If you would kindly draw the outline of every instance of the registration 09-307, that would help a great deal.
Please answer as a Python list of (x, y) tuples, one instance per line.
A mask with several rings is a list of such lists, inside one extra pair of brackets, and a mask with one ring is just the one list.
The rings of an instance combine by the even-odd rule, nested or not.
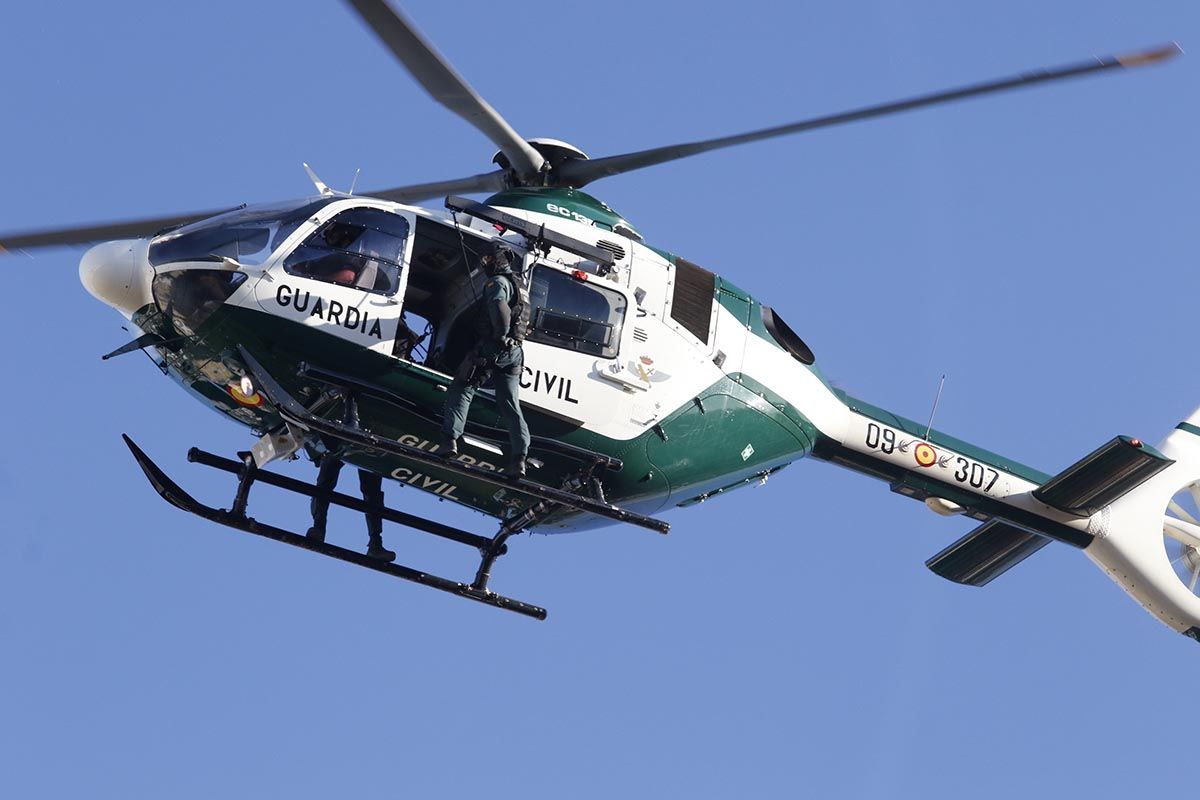
[[(987, 493), (994, 487), (1000, 475), (996, 469), (962, 456), (953, 456), (953, 462), (946, 462), (939, 458), (937, 462), (948, 468), (953, 468), (952, 476), (955, 481)], [(903, 452), (907, 451), (910, 442), (899, 440), (895, 430), (872, 422), (866, 428), (864, 444), (871, 450), (876, 450), (886, 455), (890, 455), (898, 448)]]

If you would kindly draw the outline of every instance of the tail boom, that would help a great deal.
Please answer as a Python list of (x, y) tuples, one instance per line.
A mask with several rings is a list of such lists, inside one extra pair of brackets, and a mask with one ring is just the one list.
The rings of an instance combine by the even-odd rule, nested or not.
[[(1170, 433), (1156, 450), (1128, 437), (1117, 437), (1056, 476), (1045, 474), (846, 396), (846, 419), (837, 439), (822, 435), (813, 450), (814, 456), (887, 481), (893, 491), (925, 502), (933, 510), (944, 515), (961, 515), (986, 523), (930, 559), (930, 568), (949, 580), (981, 586), (1038, 550), (1037, 541), (1020, 533), (1036, 534), (1078, 547), (1144, 608), (1170, 628), (1200, 641), (1200, 599), (1176, 573), (1164, 543), (1164, 534), (1194, 549), (1196, 565), (1192, 583), (1200, 583), (1200, 408)], [(1171, 501), (1176, 492), (1192, 486), (1197, 510), (1194, 517)], [(1179, 517), (1163, 517), (1170, 506)], [(987, 536), (995, 528), (1006, 536)]]
[(1088, 519), (1052, 507), (1036, 498), (1033, 493), (1053, 477), (937, 431), (925, 430), (915, 422), (853, 399), (847, 399), (847, 421), (840, 441), (822, 437), (814, 448), (812, 455), (887, 481), (894, 492), (923, 501), (938, 513), (960, 514), (984, 522), (997, 519), (1079, 548), (1087, 547), (1092, 541)]

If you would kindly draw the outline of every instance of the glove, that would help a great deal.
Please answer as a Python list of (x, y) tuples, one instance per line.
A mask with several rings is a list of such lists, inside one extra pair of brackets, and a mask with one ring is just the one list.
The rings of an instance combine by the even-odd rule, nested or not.
[(501, 345), (503, 349), (508, 350), (512, 349), (518, 346), (519, 343), (514, 338), (505, 336), (501, 340)]
[(469, 386), (478, 387), (484, 384), (490, 379), (493, 367), (492, 360), (486, 357), (478, 356), (473, 360), (464, 363), (466, 371), (465, 381)]

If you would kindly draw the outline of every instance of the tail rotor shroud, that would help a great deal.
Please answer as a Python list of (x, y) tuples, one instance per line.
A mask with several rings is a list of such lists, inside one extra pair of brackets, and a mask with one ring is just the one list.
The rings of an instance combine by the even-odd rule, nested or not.
[(1200, 597), (1200, 528), (1200, 479), (1183, 487), (1169, 501), (1163, 518), (1163, 543), (1176, 575), (1192, 594)]

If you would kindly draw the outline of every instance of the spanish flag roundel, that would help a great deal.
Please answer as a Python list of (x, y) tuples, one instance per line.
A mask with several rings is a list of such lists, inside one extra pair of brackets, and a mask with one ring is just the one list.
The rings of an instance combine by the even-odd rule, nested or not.
[(250, 395), (246, 395), (241, 389), (240, 384), (232, 383), (226, 386), (227, 391), (234, 400), (244, 406), (257, 407), (263, 404), (263, 397), (256, 391)]
[(937, 459), (936, 451), (929, 444), (922, 442), (915, 447), (914, 452), (914, 456), (917, 463), (920, 467), (928, 467), (933, 465)]

